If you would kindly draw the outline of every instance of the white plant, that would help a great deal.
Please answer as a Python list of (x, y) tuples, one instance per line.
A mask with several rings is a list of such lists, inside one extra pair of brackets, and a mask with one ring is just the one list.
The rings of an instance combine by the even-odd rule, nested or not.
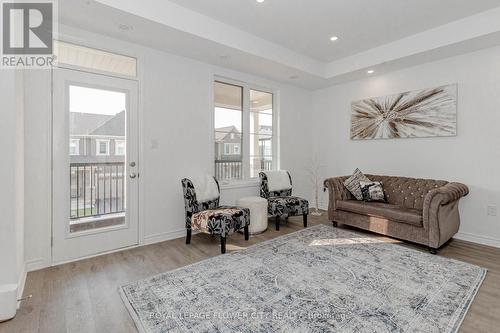
[(310, 214), (317, 216), (323, 215), (319, 209), (319, 196), (320, 190), (322, 186), (322, 173), (323, 165), (320, 164), (319, 160), (316, 155), (311, 159), (308, 167), (306, 168), (310, 181), (313, 186), (314, 192), (314, 211)]

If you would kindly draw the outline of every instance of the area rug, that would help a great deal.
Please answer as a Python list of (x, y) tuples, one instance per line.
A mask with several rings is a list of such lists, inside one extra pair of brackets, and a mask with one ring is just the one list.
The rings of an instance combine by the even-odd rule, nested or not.
[(241, 251), (219, 256), (120, 287), (122, 298), (140, 332), (360, 332), (453, 332), (457, 331), (486, 274), (486, 270), (470, 264), (433, 255), (350, 231), (323, 225), (319, 225), (255, 245)]

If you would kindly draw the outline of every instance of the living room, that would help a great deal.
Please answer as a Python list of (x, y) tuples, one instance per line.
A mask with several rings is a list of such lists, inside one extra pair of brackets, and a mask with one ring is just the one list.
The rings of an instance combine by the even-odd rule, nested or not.
[[(183, 1), (49, 0), (51, 54), (26, 50), (13, 32), (6, 47), (7, 29), (14, 29), (21, 10), (39, 11), (46, 18), (45, 7), (23, 7), (28, 1), (2, 1), (4, 38), (0, 79), (2, 86), (2, 141), (3, 148), (1, 209), (0, 332), (166, 332), (171, 331), (296, 332), (493, 332), (498, 328), (500, 265), (499, 183), (496, 173), (500, 158), (496, 150), (500, 80), (500, 8), (497, 1), (354, 1), (244, 0)], [(47, 44), (47, 36), (35, 29), (38, 23), (24, 29)], [(38, 64), (27, 63), (35, 54)]]

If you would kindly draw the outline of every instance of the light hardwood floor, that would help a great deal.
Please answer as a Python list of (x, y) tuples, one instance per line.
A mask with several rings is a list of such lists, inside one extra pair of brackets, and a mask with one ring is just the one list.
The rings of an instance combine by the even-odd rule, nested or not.
[[(16, 333), (21, 332), (76, 332), (89, 333), (136, 332), (135, 326), (123, 304), (117, 291), (118, 286), (211, 257), (220, 254), (219, 240), (210, 235), (193, 235), (192, 244), (186, 247), (184, 239), (178, 239), (45, 269), (28, 273), (24, 295), (33, 294), (32, 298), (23, 302), (17, 315), (13, 320), (0, 324), (0, 332)], [(456, 240), (452, 240), (445, 248), (440, 251), (439, 255), (464, 261), (487, 268), (488, 273), (484, 282), (462, 325), (460, 332), (500, 332), (500, 249), (493, 248)], [(277, 232), (270, 220), (270, 229), (264, 233), (250, 238), (247, 243), (242, 235), (236, 234), (228, 239), (227, 249), (229, 253), (275, 237), (302, 229), (302, 218), (293, 218)], [(321, 223), (331, 225), (325, 214), (320, 217), (309, 216), (310, 226)], [(405, 244), (407, 246), (424, 251), (421, 247)]]

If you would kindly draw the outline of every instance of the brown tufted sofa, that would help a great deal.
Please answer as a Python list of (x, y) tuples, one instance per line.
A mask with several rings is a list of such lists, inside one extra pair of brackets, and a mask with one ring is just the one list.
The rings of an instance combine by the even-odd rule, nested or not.
[(460, 198), (468, 195), (468, 187), (463, 184), (438, 180), (372, 175), (366, 175), (370, 180), (382, 182), (387, 198), (387, 203), (357, 201), (342, 184), (349, 176), (332, 178), (325, 180), (324, 185), (329, 191), (329, 219), (336, 225), (340, 223), (428, 246), (433, 253), (458, 232), (460, 221), (458, 206)]

